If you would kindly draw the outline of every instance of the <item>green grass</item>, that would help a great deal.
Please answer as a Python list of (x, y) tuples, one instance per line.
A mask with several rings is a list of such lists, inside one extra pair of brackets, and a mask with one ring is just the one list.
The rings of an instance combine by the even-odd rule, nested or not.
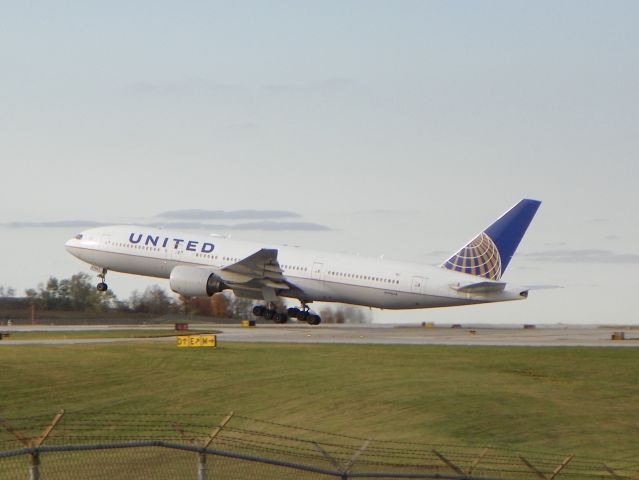
[(172, 329), (109, 329), (107, 330), (99, 330), (89, 331), (85, 330), (69, 331), (39, 331), (11, 332), (9, 336), (2, 339), (2, 341), (9, 342), (17, 340), (81, 339), (98, 339), (103, 338), (107, 339), (122, 338), (142, 338), (163, 337), (181, 335), (212, 333), (219, 333), (219, 331), (209, 330), (198, 330), (176, 331)]
[(361, 437), (445, 444), (465, 444), (572, 453), (600, 458), (619, 458), (636, 454), (639, 449), (639, 417), (636, 413), (639, 399), (639, 351), (635, 349), (591, 348), (536, 348), (242, 344), (221, 344), (218, 349), (177, 349), (173, 344), (139, 344), (118, 345), (0, 346), (0, 418), (52, 414), (62, 408), (74, 412), (150, 412), (171, 414), (224, 412), (233, 411), (250, 417)]

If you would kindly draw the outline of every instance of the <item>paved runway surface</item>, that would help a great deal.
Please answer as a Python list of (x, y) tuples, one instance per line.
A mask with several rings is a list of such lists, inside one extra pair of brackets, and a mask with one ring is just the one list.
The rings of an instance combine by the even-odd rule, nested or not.
[[(324, 325), (313, 327), (305, 325), (259, 325), (250, 329), (234, 325), (212, 325), (193, 325), (195, 334), (199, 330), (214, 329), (222, 332), (218, 336), (218, 342), (265, 342), (290, 343), (347, 344), (451, 345), (532, 346), (580, 346), (603, 347), (639, 347), (639, 327), (632, 328), (587, 326), (583, 327), (554, 326), (525, 329), (521, 326), (508, 328), (492, 326), (465, 328), (436, 327), (432, 328), (376, 325), (356, 326), (344, 326)], [(175, 342), (174, 337), (148, 338), (65, 339), (13, 340), (10, 337), (0, 341), (0, 346), (35, 344), (66, 344), (156, 341), (161, 342)], [(170, 327), (150, 325), (137, 327), (91, 326), (1, 326), (0, 332), (51, 331), (62, 332), (74, 330), (94, 331), (99, 330), (130, 329), (139, 329), (142, 334), (147, 329), (167, 328), (167, 333), (174, 332)], [(611, 340), (613, 332), (624, 332), (626, 340)]]
[(224, 332), (219, 337), (220, 341), (253, 342), (319, 343), (378, 344), (447, 345), (560, 346), (639, 346), (639, 331), (625, 331), (626, 341), (611, 341), (612, 332), (620, 330), (597, 328), (537, 328), (533, 329), (497, 328), (442, 328), (363, 326), (345, 327), (325, 326), (318, 328), (299, 326), (279, 326), (275, 327), (262, 326), (253, 328), (220, 328)]

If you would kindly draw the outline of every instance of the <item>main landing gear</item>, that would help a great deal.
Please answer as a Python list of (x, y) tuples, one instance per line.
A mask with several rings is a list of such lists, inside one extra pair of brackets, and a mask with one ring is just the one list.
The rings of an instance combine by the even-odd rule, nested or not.
[(289, 318), (295, 318), (301, 321), (305, 321), (310, 325), (319, 325), (321, 322), (321, 316), (311, 312), (309, 308), (306, 304), (302, 304), (302, 309), (294, 307), (287, 309), (286, 313), (278, 312), (271, 303), (267, 306), (258, 305), (253, 308), (253, 314), (257, 317), (263, 317), (268, 320), (272, 320), (276, 323), (286, 323)]
[(306, 321), (310, 325), (319, 325), (321, 322), (321, 317), (316, 314), (311, 312), (309, 308), (306, 304), (303, 304), (301, 309), (294, 307), (288, 309), (287, 313), (289, 317), (296, 318), (301, 321)]
[(104, 292), (108, 290), (108, 286), (105, 280), (107, 269), (101, 269), (99, 273), (98, 272), (98, 277), (100, 280), (96, 287), (99, 292)]
[(253, 308), (252, 313), (257, 317), (263, 317), (267, 320), (272, 320), (276, 323), (286, 323), (288, 320), (288, 316), (284, 313), (279, 312), (273, 308), (272, 309), (270, 304), (269, 307), (258, 305)]

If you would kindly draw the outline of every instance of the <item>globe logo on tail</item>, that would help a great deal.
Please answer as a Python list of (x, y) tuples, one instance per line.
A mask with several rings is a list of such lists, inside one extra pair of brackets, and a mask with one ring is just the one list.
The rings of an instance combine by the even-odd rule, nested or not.
[(444, 263), (444, 267), (451, 270), (461, 272), (494, 280), (499, 280), (502, 274), (500, 254), (497, 247), (493, 241), (486, 233), (482, 232), (463, 248)]

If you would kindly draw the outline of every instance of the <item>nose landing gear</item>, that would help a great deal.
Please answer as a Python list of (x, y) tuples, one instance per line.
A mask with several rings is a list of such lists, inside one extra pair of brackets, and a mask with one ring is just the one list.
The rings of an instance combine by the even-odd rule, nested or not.
[(105, 280), (107, 269), (103, 268), (99, 270), (97, 271), (99, 271), (98, 275), (97, 275), (100, 280), (96, 287), (99, 292), (104, 292), (108, 290), (108, 286)]

